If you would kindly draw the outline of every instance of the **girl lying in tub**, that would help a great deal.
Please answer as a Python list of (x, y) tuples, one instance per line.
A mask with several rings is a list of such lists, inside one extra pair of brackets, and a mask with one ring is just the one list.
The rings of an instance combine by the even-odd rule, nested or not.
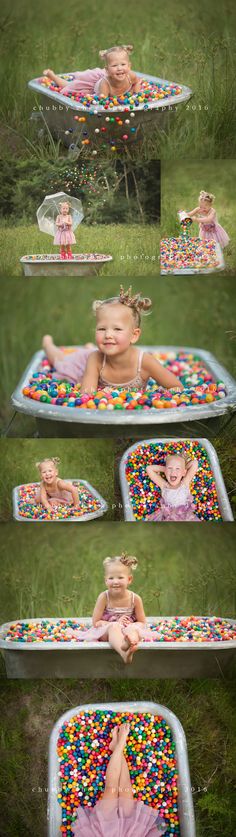
[(127, 92), (136, 93), (141, 90), (142, 82), (131, 69), (129, 56), (133, 49), (132, 45), (113, 46), (107, 50), (103, 50), (99, 52), (99, 56), (105, 63), (105, 69), (98, 68), (75, 72), (71, 81), (66, 80), (55, 74), (53, 70), (49, 69), (44, 70), (43, 74), (61, 88), (61, 92), (64, 96), (71, 92), (81, 92), (86, 95), (90, 94), (99, 96), (103, 98), (120, 96)]
[(49, 362), (54, 367), (56, 377), (76, 383), (81, 383), (81, 391), (85, 393), (96, 392), (98, 388), (106, 390), (115, 389), (130, 391), (137, 390), (145, 390), (150, 376), (163, 388), (183, 389), (182, 385), (174, 374), (164, 367), (151, 353), (137, 350), (134, 345), (139, 339), (141, 332), (141, 311), (147, 311), (151, 306), (151, 300), (147, 298), (142, 298), (140, 294), (132, 295), (132, 287), (126, 293), (121, 285), (119, 296), (103, 300), (97, 300), (92, 304), (96, 317), (96, 338), (97, 350), (93, 345), (88, 344), (67, 355), (53, 343), (51, 335), (44, 335), (42, 345)]
[(198, 469), (198, 463), (196, 459), (189, 459), (185, 452), (177, 454), (167, 454), (165, 465), (155, 465), (147, 466), (147, 475), (161, 490), (161, 500), (160, 509), (144, 519), (147, 521), (196, 521), (200, 522), (195, 512), (192, 496), (190, 492), (190, 485)]
[(154, 808), (133, 797), (133, 793), (128, 764), (124, 752), (129, 734), (129, 723), (125, 722), (119, 726), (115, 726), (113, 730), (110, 745), (111, 756), (107, 766), (105, 778), (105, 787), (102, 797), (93, 808), (79, 806), (76, 820), (71, 826), (74, 837), (134, 837), (160, 837), (165, 834), (167, 827)]
[(37, 467), (40, 473), (41, 479), (40, 487), (37, 489), (35, 499), (31, 502), (41, 503), (47, 511), (51, 511), (52, 507), (56, 506), (62, 503), (67, 503), (75, 507), (79, 502), (78, 490), (71, 482), (60, 479), (58, 475), (58, 466), (60, 462), (60, 459), (56, 457), (52, 457), (47, 459), (47, 458), (37, 463)]
[[(105, 577), (106, 590), (99, 595), (95, 606), (92, 619), (94, 626), (83, 632), (83, 640), (89, 641), (100, 640), (108, 642), (122, 658), (126, 664), (132, 662), (133, 655), (142, 639), (152, 640), (160, 637), (158, 631), (151, 631), (147, 625), (141, 597), (128, 589), (133, 580), (132, 571), (136, 569), (138, 563), (136, 557), (122, 553), (121, 556), (107, 557), (103, 562)], [(81, 638), (81, 632), (77, 633), (77, 629), (67, 628), (68, 639)]]

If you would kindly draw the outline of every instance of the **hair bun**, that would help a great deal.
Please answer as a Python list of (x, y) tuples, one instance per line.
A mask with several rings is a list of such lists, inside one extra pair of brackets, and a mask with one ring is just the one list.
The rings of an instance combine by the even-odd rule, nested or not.
[(103, 561), (103, 565), (105, 568), (111, 564), (117, 562), (119, 562), (125, 566), (129, 569), (131, 569), (135, 570), (138, 564), (137, 558), (135, 556), (131, 556), (126, 553), (127, 552), (122, 552), (120, 556), (110, 556), (106, 557)]

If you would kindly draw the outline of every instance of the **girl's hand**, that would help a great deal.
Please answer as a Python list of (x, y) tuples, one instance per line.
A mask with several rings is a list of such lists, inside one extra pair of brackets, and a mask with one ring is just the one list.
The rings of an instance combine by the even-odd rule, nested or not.
[(125, 627), (130, 624), (130, 617), (125, 615), (119, 618), (118, 621), (121, 625), (125, 626)]
[(105, 626), (106, 628), (107, 624), (108, 624), (106, 620), (99, 620), (95, 623), (95, 627), (101, 627)]

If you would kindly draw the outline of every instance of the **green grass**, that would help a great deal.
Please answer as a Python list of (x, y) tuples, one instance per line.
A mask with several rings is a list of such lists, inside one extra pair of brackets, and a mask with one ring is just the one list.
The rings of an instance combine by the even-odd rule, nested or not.
[(91, 615), (98, 593), (104, 589), (103, 567), (102, 562), (107, 555), (119, 554), (123, 549), (138, 556), (139, 565), (132, 586), (142, 597), (147, 615), (195, 614), (208, 613), (229, 616), (236, 616), (234, 551), (235, 543), (234, 526), (214, 524), (204, 529), (204, 541), (201, 527), (171, 524), (158, 528), (158, 541), (154, 539), (153, 526), (136, 526), (126, 523), (115, 525), (109, 522), (103, 524), (98, 521), (81, 527), (71, 524), (69, 528), (56, 524), (36, 526), (25, 526), (19, 523), (2, 525), (2, 548), (0, 608), (2, 622), (14, 619), (41, 616), (66, 616)]
[[(134, 272), (137, 276), (156, 275), (159, 263), (159, 243), (160, 237), (159, 226), (151, 225), (141, 225), (119, 224), (101, 225), (97, 224), (87, 227), (82, 225), (76, 233), (76, 243), (72, 249), (74, 254), (78, 252), (98, 252), (113, 256), (113, 261), (102, 267), (99, 273), (99, 277), (107, 276), (132, 277)], [(0, 231), (0, 240), (4, 275), (9, 277), (18, 276), (22, 277), (22, 267), (20, 263), (21, 256), (36, 253), (59, 253), (59, 247), (53, 246), (53, 239), (39, 231), (36, 225), (8, 227), (4, 225)], [(21, 279), (29, 284), (29, 279)], [(45, 277), (45, 282), (50, 281)]]
[(76, 0), (67, 0), (66, 6), (53, 1), (49, 4), (43, 0), (38, 8), (28, 0), (23, 0), (20, 5), (14, 0), (9, 13), (7, 0), (3, 0), (1, 38), (2, 54), (1, 85), (2, 105), (1, 110), (3, 126), (0, 134), (3, 153), (11, 153), (58, 157), (62, 150), (57, 143), (40, 141), (29, 118), (35, 98), (27, 88), (27, 81), (40, 75), (45, 67), (51, 66), (58, 72), (97, 66), (99, 49), (118, 43), (133, 43), (135, 48), (131, 66), (135, 69), (190, 86), (195, 94), (187, 106), (179, 106), (170, 134), (160, 134), (154, 129), (140, 147), (133, 145), (127, 153), (136, 156), (187, 157), (230, 157), (235, 155), (235, 132), (236, 114), (234, 90), (235, 82), (234, 38), (236, 13), (232, 0), (228, 0), (226, 8), (219, 0), (212, 0), (207, 4), (202, 0), (196, 4), (191, 0), (183, 0), (180, 8), (171, 0), (158, 8), (155, 0), (147, 0), (145, 7), (130, 0), (128, 13), (125, 1), (104, 0), (102, 12), (93, 0), (89, 0), (78, 10)]
[[(161, 237), (175, 236), (180, 234), (180, 227), (176, 212), (181, 209), (194, 209), (198, 204), (199, 192), (203, 189), (215, 195), (214, 207), (217, 213), (219, 222), (226, 230), (230, 238), (230, 243), (224, 250), (224, 256), (226, 264), (225, 273), (235, 273), (236, 267), (236, 246), (235, 237), (236, 217), (235, 194), (236, 160), (202, 160), (197, 162), (189, 160), (183, 162), (179, 161), (166, 163), (166, 160), (162, 164), (162, 200), (161, 223)], [(198, 236), (199, 225), (194, 223), (191, 229), (190, 235)]]
[[(9, 399), (31, 357), (40, 347), (43, 333), (52, 333), (56, 343), (78, 345), (94, 339), (94, 317), (92, 313), (92, 301), (97, 298), (104, 298), (115, 295), (119, 289), (120, 279), (103, 277), (101, 284), (99, 279), (57, 279), (45, 280), (34, 278), (30, 281), (16, 277), (9, 279), (2, 278), (1, 286), (2, 323), (0, 368), (2, 420), (5, 427), (12, 415)], [(171, 277), (159, 278), (132, 279), (133, 289), (153, 299), (153, 313), (143, 318), (141, 344), (195, 346), (212, 352), (235, 377), (235, 340), (234, 309), (236, 292), (234, 279), (230, 277), (218, 277), (208, 276), (204, 282), (197, 277), (182, 277), (178, 282)]]
[(36, 466), (36, 462), (48, 457), (59, 456), (61, 462), (59, 468), (59, 475), (63, 478), (78, 478), (87, 480), (101, 495), (108, 502), (108, 508), (104, 520), (113, 519), (114, 489), (113, 443), (109, 440), (66, 440), (38, 440), (24, 439), (14, 440), (2, 439), (0, 443), (1, 464), (0, 503), (0, 521), (7, 521), (12, 518), (12, 489), (19, 484), (39, 481), (40, 475)]
[(49, 736), (55, 723), (63, 713), (81, 704), (147, 700), (154, 701), (166, 706), (176, 714), (183, 726), (186, 735), (193, 797), (195, 812), (197, 837), (232, 837), (236, 828), (235, 805), (236, 720), (235, 715), (235, 696), (236, 678), (226, 681), (145, 681), (135, 680), (131, 683), (123, 681), (42, 681), (34, 682), (14, 681), (2, 682), (0, 696), (2, 734), (1, 739), (0, 792), (2, 819), (4, 826), (4, 837), (40, 837), (46, 833), (46, 818), (48, 783), (47, 771)]

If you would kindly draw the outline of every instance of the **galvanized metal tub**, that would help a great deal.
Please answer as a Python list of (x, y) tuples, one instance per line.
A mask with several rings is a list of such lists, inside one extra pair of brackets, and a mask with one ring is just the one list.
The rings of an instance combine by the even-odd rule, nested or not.
[(34, 255), (23, 256), (20, 261), (25, 276), (58, 276), (97, 276), (102, 267), (113, 260), (112, 255), (98, 254), (93, 254), (98, 257), (93, 259), (89, 254), (76, 254), (71, 260), (61, 260), (59, 255), (51, 254), (38, 254)]
[(169, 346), (142, 346), (143, 351), (157, 352), (183, 351), (195, 354), (202, 360), (211, 373), (214, 380), (220, 380), (225, 384), (227, 392), (226, 397), (217, 402), (193, 405), (190, 407), (174, 408), (170, 410), (158, 410), (151, 408), (146, 411), (119, 411), (79, 409), (75, 407), (71, 408), (35, 401), (23, 395), (22, 391), (32, 376), (38, 369), (44, 356), (44, 351), (38, 351), (31, 359), (11, 397), (11, 402), (15, 410), (37, 419), (38, 430), (44, 432), (43, 424), (50, 422), (49, 428), (49, 436), (53, 433), (51, 422), (55, 422), (55, 430), (62, 433), (64, 425), (68, 426), (69, 435), (79, 435), (79, 426), (84, 425), (105, 428), (109, 426), (118, 428), (123, 427), (127, 428), (137, 426), (171, 424), (210, 419), (224, 415), (231, 410), (235, 410), (236, 404), (236, 382), (228, 372), (216, 359), (213, 354), (197, 348)]
[[(236, 640), (203, 642), (199, 643), (192, 641), (180, 642), (142, 641), (131, 665), (126, 666), (116, 652), (112, 650), (107, 642), (99, 641), (77, 643), (74, 639), (67, 642), (53, 641), (21, 642), (5, 640), (13, 621), (3, 624), (0, 628), (0, 649), (4, 659), (7, 678), (69, 678), (73, 677), (94, 679), (99, 678), (131, 679), (140, 678), (145, 679), (215, 678), (226, 674), (236, 659)], [(171, 619), (171, 617), (150, 617), (146, 620), (148, 624), (158, 623), (164, 618)], [(90, 628), (92, 622), (91, 618), (81, 616), (81, 622)], [(36, 625), (42, 618), (27, 620)], [(230, 625), (236, 625), (236, 619), (227, 619)], [(47, 616), (54, 624), (59, 620)], [(15, 620), (22, 623), (26, 620)]]
[(183, 728), (175, 714), (166, 707), (153, 702), (139, 701), (137, 702), (128, 702), (100, 704), (100, 703), (81, 705), (71, 709), (62, 715), (54, 726), (50, 737), (48, 771), (49, 788), (48, 799), (48, 837), (60, 837), (61, 831), (61, 809), (57, 798), (59, 791), (59, 762), (57, 754), (57, 742), (60, 730), (64, 722), (68, 721), (78, 713), (93, 710), (124, 712), (139, 714), (148, 713), (161, 716), (169, 726), (175, 743), (178, 774), (178, 807), (180, 827), (180, 837), (196, 837), (195, 824), (187, 750), (186, 738)]
[[(107, 504), (103, 497), (99, 493), (87, 480), (79, 480), (80, 484), (88, 489), (92, 496), (98, 500), (100, 504), (100, 508), (94, 511), (88, 512), (78, 517), (72, 514), (67, 518), (58, 518), (56, 522), (71, 522), (75, 523), (86, 522), (104, 515), (108, 508)], [(44, 521), (46, 520), (39, 521), (32, 518), (27, 518), (22, 516), (19, 511), (19, 491), (23, 486), (23, 484), (14, 488), (12, 493), (13, 505), (13, 515), (14, 519), (20, 522), (26, 523), (51, 522), (55, 522), (55, 520)], [(38, 481), (35, 485), (39, 487), (40, 483)], [(73, 478), (69, 481), (73, 482)]]
[(207, 439), (203, 438), (191, 439), (175, 437), (165, 437), (156, 439), (154, 438), (137, 442), (128, 448), (122, 457), (119, 468), (122, 497), (124, 512), (124, 517), (126, 521), (137, 522), (133, 512), (133, 508), (129, 492), (129, 488), (126, 476), (126, 465), (131, 452), (136, 450), (137, 447), (153, 444), (159, 444), (169, 442), (180, 442), (184, 444), (189, 441), (193, 442), (195, 441), (205, 448), (211, 467), (215, 481), (218, 501), (220, 513), (223, 521), (234, 522), (234, 519), (229, 501), (221, 470), (218, 457), (214, 447)]
[[(76, 145), (82, 137), (85, 128), (89, 138), (95, 140), (94, 132), (96, 128), (101, 128), (102, 122), (102, 117), (107, 116), (107, 110), (97, 102), (93, 109), (96, 113), (93, 113), (80, 103), (73, 100), (71, 98), (44, 87), (36, 78), (28, 82), (29, 87), (39, 98), (39, 108), (38, 112), (42, 118), (42, 124), (45, 123), (53, 136), (61, 139), (65, 147), (71, 147), (72, 143)], [(137, 140), (144, 133), (152, 131), (155, 125), (161, 130), (166, 129), (167, 117), (173, 116), (178, 105), (187, 102), (192, 94), (192, 89), (181, 84), (182, 92), (174, 97), (168, 97), (148, 103), (148, 109), (144, 109), (142, 103), (135, 111), (135, 117), (132, 121), (137, 131), (130, 134), (125, 144), (122, 140), (123, 133), (127, 126), (110, 125), (106, 123), (107, 130), (106, 137), (112, 137), (123, 145)], [(138, 72), (138, 76), (150, 82), (165, 84), (172, 84), (168, 80)], [(125, 110), (125, 105), (113, 106), (111, 115), (127, 118), (128, 114)], [(86, 124), (82, 123), (82, 128), (75, 120), (75, 116), (86, 116)], [(37, 106), (34, 107), (33, 116), (37, 111)]]

